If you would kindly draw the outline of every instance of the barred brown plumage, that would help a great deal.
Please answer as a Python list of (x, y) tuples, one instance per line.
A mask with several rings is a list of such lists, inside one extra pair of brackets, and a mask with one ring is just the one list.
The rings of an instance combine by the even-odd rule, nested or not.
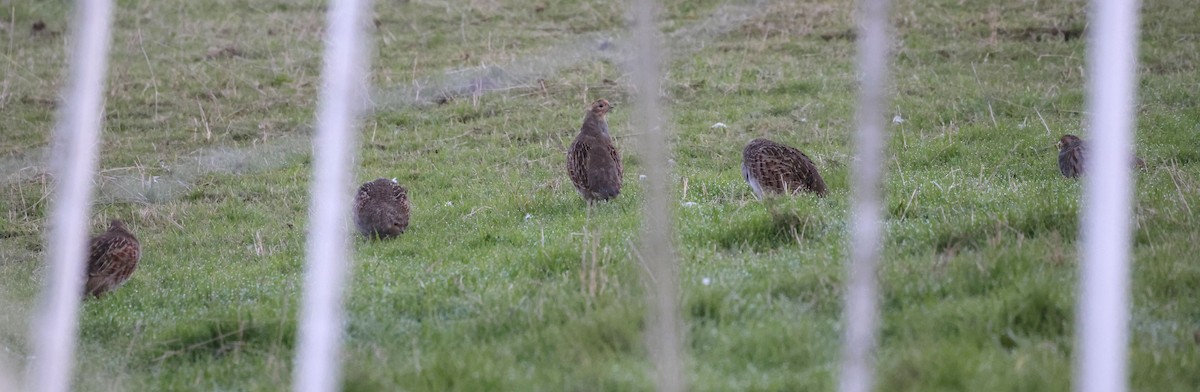
[[(1059, 153), (1058, 162), (1060, 171), (1064, 177), (1071, 178), (1075, 178), (1085, 174), (1085, 163), (1087, 159), (1088, 153), (1085, 142), (1075, 135), (1069, 134), (1064, 134), (1056, 144), (1059, 149)], [(1132, 156), (1130, 163), (1133, 168), (1138, 169), (1145, 169), (1146, 165), (1142, 159), (1136, 156)]]
[(129, 232), (124, 222), (120, 220), (112, 220), (107, 231), (91, 239), (87, 271), (87, 279), (85, 289), (85, 296), (93, 296), (98, 298), (122, 285), (129, 279), (136, 268), (140, 259), (140, 244), (134, 235)]
[(607, 126), (606, 115), (613, 107), (606, 99), (599, 99), (590, 105), (579, 133), (567, 151), (567, 170), (572, 183), (584, 200), (590, 202), (612, 199), (619, 195), (622, 184), (623, 168), (620, 155), (613, 143)]
[(408, 227), (410, 215), (410, 205), (406, 189), (394, 179), (379, 178), (361, 185), (356, 194), (353, 207), (354, 220), (359, 231), (364, 236), (374, 238), (391, 238), (402, 234)]
[(1058, 143), (1059, 153), (1058, 162), (1060, 171), (1062, 175), (1068, 178), (1076, 178), (1084, 173), (1084, 168), (1083, 164), (1086, 152), (1084, 146), (1083, 141), (1075, 135), (1067, 134), (1061, 137)]
[(826, 186), (815, 165), (804, 153), (795, 148), (765, 139), (759, 138), (751, 141), (744, 147), (742, 170), (744, 178), (751, 187), (756, 197), (760, 200), (768, 194), (794, 194), (801, 190), (824, 196), (827, 192)]

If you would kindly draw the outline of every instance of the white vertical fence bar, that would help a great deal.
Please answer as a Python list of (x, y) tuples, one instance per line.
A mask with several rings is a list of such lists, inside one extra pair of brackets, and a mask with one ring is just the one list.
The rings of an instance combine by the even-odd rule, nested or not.
[(104, 83), (107, 65), (113, 4), (111, 0), (77, 1), (72, 22), (73, 30), (68, 79), (63, 104), (54, 133), (54, 143), (51, 161), (55, 182), (53, 206), (49, 222), (46, 281), (32, 327), (33, 355), (26, 379), (26, 389), (35, 392), (62, 392), (70, 389), (78, 327), (78, 310), (82, 298), (88, 242), (87, 227), (95, 171), (97, 164), (98, 137), (102, 122)]
[(343, 294), (347, 274), (349, 234), (347, 227), (352, 191), (350, 182), (355, 150), (357, 117), (365, 105), (368, 55), (367, 51), (369, 36), (365, 29), (365, 16), (369, 6), (369, 0), (329, 0), (328, 25), (320, 99), (318, 103), (316, 135), (314, 139), (314, 175), (310, 191), (311, 197), (305, 279), (292, 390), (318, 392), (340, 390), (341, 348), (344, 321)]
[(0, 362), (0, 390), (7, 391), (19, 391), (20, 387), (15, 374), (11, 373), (9, 365), (7, 362)]
[(664, 114), (660, 104), (662, 55), (664, 51), (657, 25), (658, 5), (655, 0), (635, 0), (633, 7), (634, 24), (632, 34), (635, 47), (632, 65), (632, 78), (636, 87), (635, 132), (643, 134), (639, 139), (647, 180), (647, 194), (644, 206), (642, 249), (641, 254), (647, 264), (649, 276), (642, 279), (652, 288), (648, 296), (648, 325), (645, 339), (655, 365), (657, 389), (662, 392), (681, 392), (687, 389), (683, 360), (683, 332), (679, 309), (678, 273), (671, 224), (670, 172), (666, 163), (668, 156), (667, 135), (668, 131), (663, 120)]
[(1076, 365), (1075, 390), (1083, 392), (1124, 392), (1127, 386), (1126, 370), (1129, 315), (1129, 267), (1131, 248), (1131, 145), (1136, 82), (1136, 59), (1139, 4), (1137, 0), (1093, 0), (1092, 6), (1089, 47), (1089, 91), (1088, 108), (1091, 139), (1087, 167), (1081, 237), (1082, 254), (1080, 292), (1077, 314)]
[(882, 199), (881, 182), (884, 165), (886, 88), (888, 81), (889, 48), (888, 13), (890, 4), (888, 0), (862, 0), (859, 13), (858, 70), (860, 89), (856, 119), (855, 154), (852, 169), (852, 218), (849, 277), (845, 300), (843, 323), (844, 333), (839, 392), (866, 392), (872, 390), (874, 382), (874, 356), (878, 316), (876, 272), (882, 244)]

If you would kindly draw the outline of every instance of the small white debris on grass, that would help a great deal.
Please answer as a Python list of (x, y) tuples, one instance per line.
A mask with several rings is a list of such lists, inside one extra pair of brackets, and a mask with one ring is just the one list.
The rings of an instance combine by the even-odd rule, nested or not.
[(528, 213), (524, 215), (524, 221), (528, 221), (532, 219), (532, 214)]
[(709, 128), (719, 128), (723, 129), (728, 128), (727, 125), (721, 122), (718, 122), (714, 124)]
[(644, 175), (639, 175), (639, 180), (643, 180), (643, 181), (647, 179), (647, 176), (643, 174)]
[(693, 207), (698, 206), (698, 203), (689, 201), (690, 202), (685, 202), (681, 204), (685, 207)]
[(453, 202), (451, 201), (447, 201), (444, 205), (448, 207), (453, 206)]
[(702, 285), (703, 285), (707, 286), (711, 284), (711, 279), (707, 277), (703, 277), (701, 281)]
[(802, 123), (806, 123), (808, 121), (807, 117), (802, 117), (798, 120)]
[(902, 116), (897, 114), (896, 116), (895, 114), (892, 120), (893, 124), (900, 124), (905, 122), (905, 119), (902, 118)]

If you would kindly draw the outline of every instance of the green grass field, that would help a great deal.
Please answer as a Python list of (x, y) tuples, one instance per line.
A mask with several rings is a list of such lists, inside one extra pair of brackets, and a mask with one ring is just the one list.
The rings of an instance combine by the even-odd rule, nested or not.
[[(643, 188), (638, 176), (648, 164), (672, 164), (689, 379), (692, 390), (832, 390), (836, 380), (847, 242), (848, 178), (855, 97), (855, 28), (852, 1), (667, 1), (662, 24), (671, 53), (664, 71), (673, 150), (670, 163), (640, 160), (633, 125), (625, 8), (622, 2), (379, 0), (375, 7), (374, 108), (363, 120), (356, 180), (395, 177), (410, 189), (414, 210), (410, 230), (394, 242), (355, 241), (352, 287), (348, 290), (344, 381), (346, 391), (411, 390), (616, 391), (653, 389), (642, 336), (645, 308), (636, 253)], [(312, 127), (320, 72), (325, 1), (118, 1), (92, 232), (112, 218), (126, 219), (143, 244), (143, 261), (128, 284), (105, 299), (83, 303), (75, 387), (81, 390), (281, 390), (290, 383), (302, 278)], [(894, 61), (889, 115), (900, 116), (889, 132), (878, 391), (1066, 391), (1071, 382), (1081, 184), (1058, 175), (1054, 143), (1063, 132), (1085, 135), (1086, 1), (973, 2), (901, 0), (894, 5)], [(1132, 298), (1131, 383), (1135, 391), (1195, 391), (1200, 380), (1200, 227), (1200, 14), (1188, 0), (1151, 0), (1143, 2), (1136, 140), (1149, 169), (1137, 173)], [(0, 362), (17, 367), (29, 356), (28, 319), (43, 277), (45, 219), (51, 183), (44, 158), (62, 86), (70, 6), (62, 1), (6, 2), (0, 20), (0, 177)], [(564, 150), (577, 130), (587, 103), (601, 97), (618, 105), (609, 122), (626, 159), (625, 192), (588, 213), (566, 176)], [(767, 137), (802, 148), (819, 165), (831, 195), (758, 203), (740, 176), (741, 148), (753, 137)]]

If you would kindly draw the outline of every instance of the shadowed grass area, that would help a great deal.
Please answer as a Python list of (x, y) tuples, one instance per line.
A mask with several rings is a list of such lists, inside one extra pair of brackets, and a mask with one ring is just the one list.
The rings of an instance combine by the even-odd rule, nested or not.
[[(363, 119), (356, 179), (395, 178), (409, 189), (414, 211), (408, 232), (393, 242), (355, 239), (346, 329), (344, 388), (349, 391), (400, 390), (649, 390), (653, 386), (642, 335), (645, 312), (637, 247), (645, 165), (672, 165), (690, 387), (695, 390), (831, 390), (836, 380), (848, 227), (850, 145), (855, 101), (853, 4), (839, 1), (666, 1), (662, 26), (671, 50), (663, 86), (671, 114), (673, 154), (665, 162), (640, 159), (631, 120), (633, 87), (624, 66), (629, 50), (624, 3), (571, 1), (453, 2), (415, 0), (375, 3), (374, 109)], [(325, 1), (125, 1), (117, 8), (92, 229), (112, 218), (125, 219), (144, 245), (142, 264), (127, 285), (101, 300), (84, 303), (76, 387), (81, 390), (279, 390), (290, 383), (301, 283), (311, 167), (309, 139), (319, 77)], [(890, 138), (888, 154), (879, 390), (1064, 390), (1071, 383), (1081, 182), (1059, 176), (1053, 144), (1063, 132), (1084, 135), (1086, 1), (1005, 3), (900, 1), (896, 6)], [(1195, 85), (1200, 52), (1194, 4), (1181, 0), (1144, 3), (1139, 74), (1137, 153), (1149, 166), (1137, 173), (1130, 365), (1133, 390), (1190, 391), (1200, 384), (1194, 335), (1200, 326), (1200, 104)], [(43, 159), (61, 88), (69, 5), (60, 1), (3, 5), (0, 78), (0, 336), (0, 363), (22, 363), (29, 354), (27, 319), (42, 279), (44, 218), (52, 181)], [(615, 103), (609, 125), (626, 162), (625, 188), (619, 199), (587, 209), (566, 178), (564, 150), (578, 129), (586, 104), (600, 97)], [(829, 196), (756, 201), (739, 172), (743, 145), (758, 136), (794, 145), (813, 159), (830, 188)]]

